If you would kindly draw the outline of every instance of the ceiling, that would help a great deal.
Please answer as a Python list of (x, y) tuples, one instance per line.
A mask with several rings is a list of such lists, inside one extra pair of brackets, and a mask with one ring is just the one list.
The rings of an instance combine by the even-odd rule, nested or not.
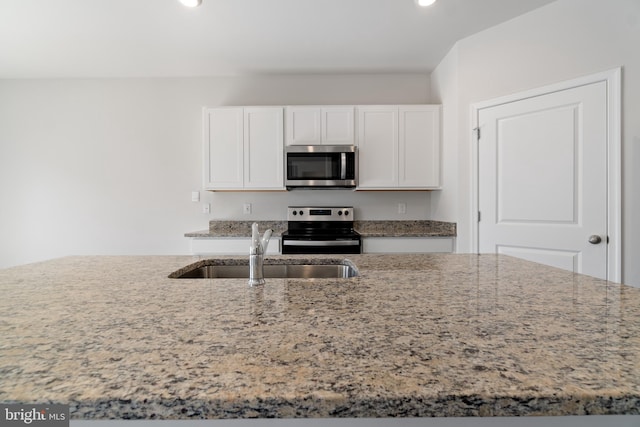
[(155, 77), (288, 73), (379, 73), (430, 72), (458, 40), (549, 3), (554, 0), (439, 0), (430, 8), (418, 8), (413, 0), (203, 0), (202, 6), (192, 9), (184, 7), (175, 0), (0, 0), (0, 78)]

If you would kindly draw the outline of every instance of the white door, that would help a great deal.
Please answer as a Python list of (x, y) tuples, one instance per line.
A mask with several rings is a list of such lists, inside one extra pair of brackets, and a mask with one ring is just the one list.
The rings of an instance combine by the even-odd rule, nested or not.
[(399, 162), (399, 188), (439, 188), (440, 181), (440, 105), (423, 105), (421, 106), (403, 106), (399, 108), (399, 148), (398, 152)]
[(350, 145), (354, 144), (354, 107), (350, 106), (342, 107), (323, 107), (321, 110), (322, 122), (322, 143), (329, 145)]
[(385, 189), (398, 187), (398, 108), (393, 106), (359, 106), (358, 111), (358, 154), (359, 162), (358, 185), (359, 189)]
[(354, 106), (288, 106), (286, 110), (286, 145), (316, 145), (320, 144), (333, 145), (354, 145)]
[(480, 136), (478, 150), (478, 201), (480, 220), (478, 229), (479, 253), (501, 253), (601, 278), (607, 278), (607, 193), (608, 189), (607, 150), (607, 82), (602, 81), (477, 110)]
[(322, 143), (321, 122), (322, 115), (320, 107), (299, 106), (301, 107), (286, 107), (286, 145), (313, 145)]
[(230, 108), (223, 108), (205, 109), (204, 114), (204, 189), (237, 189), (243, 187), (243, 107), (232, 107)]
[(283, 107), (253, 107), (244, 109), (244, 188), (271, 190), (284, 190), (283, 127)]

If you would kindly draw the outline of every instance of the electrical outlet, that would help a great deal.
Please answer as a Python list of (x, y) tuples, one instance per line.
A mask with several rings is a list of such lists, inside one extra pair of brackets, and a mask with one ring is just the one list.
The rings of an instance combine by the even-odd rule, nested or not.
[(202, 213), (205, 214), (209, 214), (210, 212), (210, 205), (209, 203), (206, 203), (202, 204)]
[(406, 214), (406, 203), (398, 203), (398, 213), (401, 214)]
[(252, 210), (252, 208), (251, 203), (245, 203), (243, 206), (243, 213), (246, 214), (251, 214)]
[(191, 196), (192, 203), (193, 202), (199, 202), (200, 200), (200, 192), (198, 191), (192, 191)]

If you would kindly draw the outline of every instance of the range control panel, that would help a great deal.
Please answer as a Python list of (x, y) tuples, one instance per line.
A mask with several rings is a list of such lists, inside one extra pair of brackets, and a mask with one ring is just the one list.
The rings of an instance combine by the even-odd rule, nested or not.
[(353, 221), (353, 207), (288, 207), (287, 220), (290, 221)]

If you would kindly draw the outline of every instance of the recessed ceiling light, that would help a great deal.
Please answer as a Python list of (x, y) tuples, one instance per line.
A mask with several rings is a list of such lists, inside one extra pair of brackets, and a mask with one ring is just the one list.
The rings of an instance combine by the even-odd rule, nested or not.
[(435, 0), (416, 0), (416, 2), (419, 6), (424, 7), (430, 6), (434, 4), (437, 1)]
[(184, 6), (191, 7), (196, 7), (201, 5), (202, 1), (203, 0), (179, 0)]

